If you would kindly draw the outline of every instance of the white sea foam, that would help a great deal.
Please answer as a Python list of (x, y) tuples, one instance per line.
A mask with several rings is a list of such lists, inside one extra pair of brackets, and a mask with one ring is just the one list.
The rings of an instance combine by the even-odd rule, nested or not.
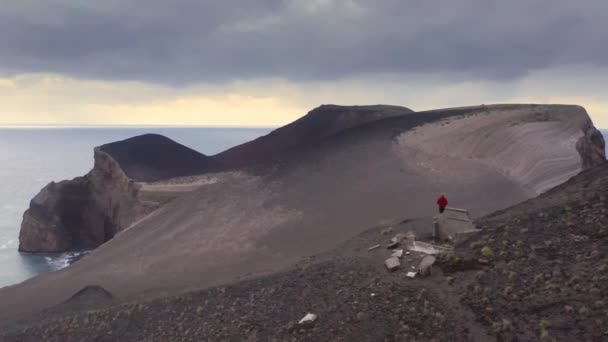
[(52, 270), (59, 270), (66, 267), (70, 265), (70, 261), (73, 255), (72, 253), (64, 253), (59, 256), (54, 258), (47, 259), (47, 261)]
[(16, 239), (12, 239), (7, 241), (6, 242), (0, 243), (0, 249), (5, 249), (14, 248), (16, 245)]

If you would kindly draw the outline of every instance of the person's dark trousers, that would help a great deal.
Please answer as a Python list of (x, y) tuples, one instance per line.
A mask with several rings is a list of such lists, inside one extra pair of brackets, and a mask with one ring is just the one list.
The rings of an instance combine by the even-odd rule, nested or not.
[(443, 213), (445, 209), (445, 207), (441, 206), (439, 208), (439, 213)]

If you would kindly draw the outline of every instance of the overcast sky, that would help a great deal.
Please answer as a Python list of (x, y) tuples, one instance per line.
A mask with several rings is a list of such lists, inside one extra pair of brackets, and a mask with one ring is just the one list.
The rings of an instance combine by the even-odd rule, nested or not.
[(597, 126), (608, 128), (608, 43), (608, 0), (453, 0), (252, 0), (248, 1), (204, 0), (103, 0), (0, 0), (0, 124), (140, 124), (274, 126), (287, 123), (321, 103), (354, 104), (392, 103), (419, 110), (486, 103), (520, 102), (581, 104), (587, 108)]

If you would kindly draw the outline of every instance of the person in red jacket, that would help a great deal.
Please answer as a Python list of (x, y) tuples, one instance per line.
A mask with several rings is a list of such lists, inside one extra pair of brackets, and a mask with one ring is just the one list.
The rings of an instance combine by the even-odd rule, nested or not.
[(448, 204), (448, 201), (444, 194), (441, 194), (439, 198), (437, 200), (437, 204), (439, 208), (439, 213), (443, 213)]

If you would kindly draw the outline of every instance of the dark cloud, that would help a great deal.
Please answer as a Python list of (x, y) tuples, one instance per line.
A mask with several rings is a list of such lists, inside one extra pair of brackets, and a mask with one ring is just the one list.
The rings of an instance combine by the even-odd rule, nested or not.
[(87, 1), (83, 0), (21, 1), (0, 0), (0, 57), (0, 71), (3, 75), (27, 72), (55, 72), (80, 77), (150, 81), (175, 85), (261, 77), (280, 77), (296, 80), (333, 79), (365, 73), (462, 72), (470, 77), (490, 79), (513, 78), (536, 69), (567, 64), (608, 65), (608, 45), (604, 43), (608, 35), (608, 1), (602, 0), (517, 0), (501, 1), (479, 0), (443, 1), (431, 0), (360, 0), (262, 0), (258, 1), (188, 0)]

